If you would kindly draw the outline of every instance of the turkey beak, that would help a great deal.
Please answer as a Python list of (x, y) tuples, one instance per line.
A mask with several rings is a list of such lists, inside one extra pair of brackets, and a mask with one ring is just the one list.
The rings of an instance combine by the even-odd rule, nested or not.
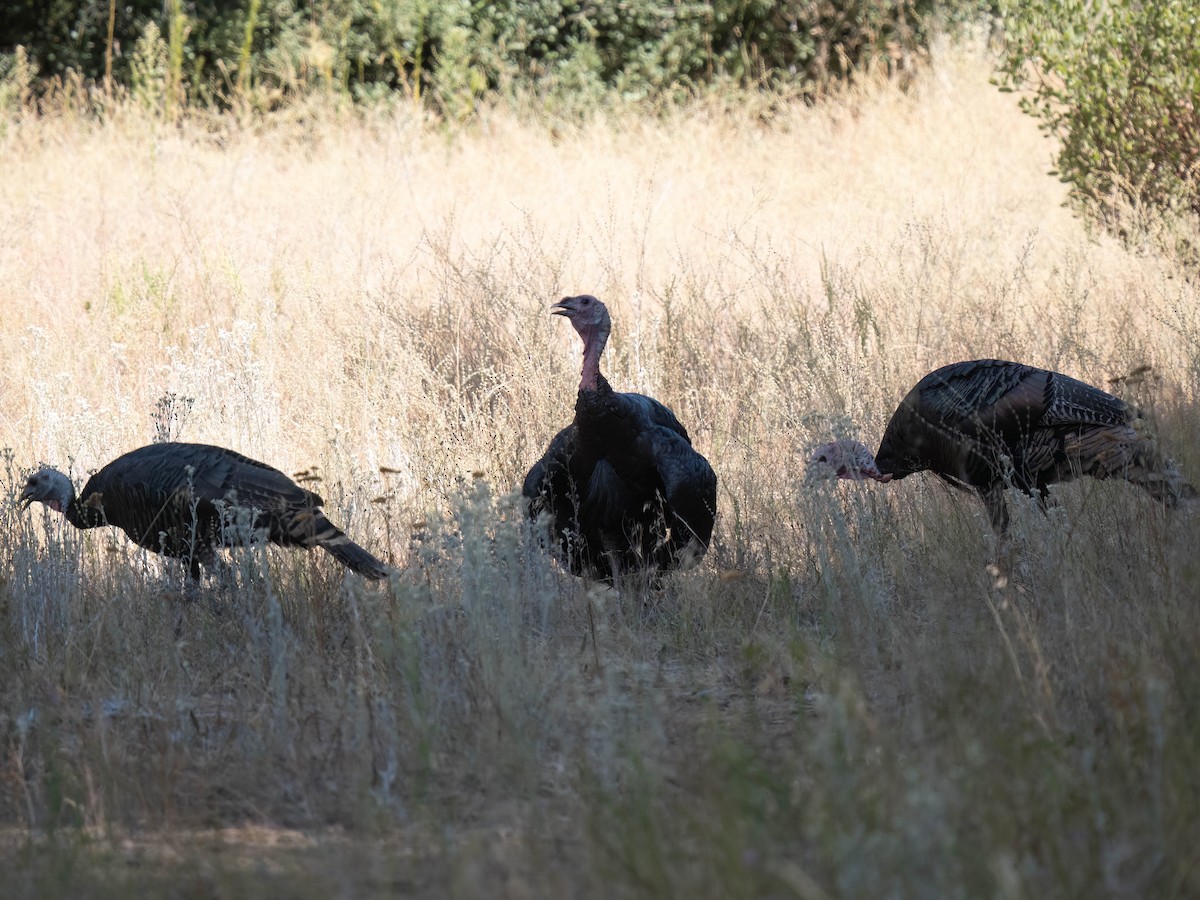
[(884, 483), (890, 482), (894, 476), (890, 473), (883, 473), (874, 465), (865, 465), (859, 464), (852, 467), (843, 466), (838, 470), (837, 477), (841, 479), (862, 481), (869, 479)]
[(21, 510), (27, 510), (34, 500), (34, 485), (30, 482), (25, 485), (20, 494), (18, 500), (18, 505)]
[(551, 314), (569, 317), (573, 316), (574, 310), (570, 303), (571, 298), (565, 298), (551, 305)]

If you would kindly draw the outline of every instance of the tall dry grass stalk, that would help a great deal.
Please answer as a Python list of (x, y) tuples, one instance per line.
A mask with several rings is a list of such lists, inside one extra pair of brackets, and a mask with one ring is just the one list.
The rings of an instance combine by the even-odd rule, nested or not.
[[(747, 100), (646, 119), (631, 115), (574, 126), (498, 111), (454, 133), (411, 115), (297, 106), (270, 123), (190, 120), (171, 128), (121, 106), (99, 123), (55, 114), (9, 123), (0, 136), (0, 446), (10, 448), (0, 488), (0, 803), (16, 895), (144, 890), (325, 896), (399, 892), (502, 896), (917, 896), (1188, 895), (1196, 892), (1200, 749), (1196, 524), (1117, 484), (1074, 484), (1047, 518), (1017, 502), (1013, 564), (999, 577), (982, 508), (920, 478), (874, 489), (800, 484), (803, 450), (833, 432), (875, 439), (902, 392), (934, 365), (996, 355), (1059, 369), (1098, 384), (1148, 364), (1152, 375), (1116, 389), (1154, 412), (1164, 441), (1195, 481), (1200, 328), (1194, 275), (1091, 235), (1066, 212), (1037, 128), (990, 86), (979, 54), (948, 49), (909, 94), (881, 86), (817, 109)], [(718, 531), (705, 564), (654, 589), (614, 594), (570, 579), (530, 549), (513, 491), (555, 430), (571, 418), (580, 350), (548, 303), (585, 290), (608, 301), (616, 322), (605, 369), (615, 387), (650, 392), (675, 409), (721, 477)], [(316, 466), (332, 518), (406, 572), (386, 589), (365, 585), (318, 558), (269, 550), (238, 553), (231, 578), (201, 603), (180, 604), (178, 572), (110, 533), (78, 534), (12, 503), (24, 472), (42, 460), (84, 475), (157, 434), (227, 445), (291, 472)]]

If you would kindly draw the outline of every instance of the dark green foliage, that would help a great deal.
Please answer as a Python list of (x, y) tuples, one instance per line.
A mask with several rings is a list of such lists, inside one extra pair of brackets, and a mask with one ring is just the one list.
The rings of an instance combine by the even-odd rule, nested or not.
[[(60, 79), (73, 72), (92, 82), (101, 83), (105, 75), (110, 7), (108, 0), (87, 0), (81, 4), (64, 0), (14, 0), (6, 5), (6, 19), (0, 29), (0, 53), (11, 54), (17, 46), (24, 46), (43, 78)], [(196, 0), (179, 4), (187, 25), (187, 38), (183, 47), (184, 71), (197, 74), (195, 87), (201, 95), (222, 89), (223, 72), (237, 67), (250, 2), (236, 7), (218, 0)], [(171, 4), (158, 0), (117, 0), (113, 18), (112, 73), (115, 84), (129, 86), (132, 76), (135, 44), (152, 22), (163, 36), (169, 34)], [(291, 1), (266, 2), (274, 15), (260, 14), (256, 41), (265, 44), (280, 33), (280, 26), (292, 12)]]
[(1020, 101), (1023, 110), (1039, 119), (1041, 126), (1060, 141), (1056, 173), (1069, 185), (1074, 202), (1109, 228), (1130, 238), (1128, 210), (1200, 213), (1200, 25), (1200, 15), (1194, 2), (1145, 2), (1098, 4), (1072, 0), (1012, 0), (1006, 4), (1005, 23), (1008, 44), (1001, 75), (1003, 87), (1031, 92)]
[[(0, 52), (10, 53), (19, 45), (27, 47), (43, 76), (61, 77), (69, 70), (85, 71), (97, 79), (103, 76), (107, 28), (108, 4), (105, 0), (88, 0), (79, 3), (62, 0), (11, 0), (5, 4), (3, 24), (0, 28)], [(144, 7), (139, 16), (144, 19), (147, 10), (153, 7), (161, 8), (161, 3), (130, 0), (121, 6), (131, 8)], [(126, 34), (121, 30), (118, 39), (126, 39), (130, 48), (137, 34)]]
[(619, 4), (554, 0), (436, 3), (431, 0), (245, 0), (237, 5), (211, 0), (121, 0), (112, 8), (107, 0), (84, 2), (15, 0), (0, 31), (0, 54), (24, 46), (43, 77), (56, 78), (75, 71), (87, 82), (101, 83), (110, 49), (107, 33), (110, 8), (115, 12), (111, 62), (116, 85), (134, 86), (134, 47), (150, 25), (168, 42), (173, 22), (182, 41), (178, 88), (194, 101), (222, 103), (253, 87), (285, 93), (317, 86), (365, 97), (399, 89), (410, 98), (429, 97), (452, 116), (467, 114), (483, 93), (523, 88), (580, 99), (610, 91), (627, 98), (669, 96), (720, 80), (746, 86), (789, 84), (812, 92), (866, 70), (903, 71), (923, 54), (934, 31), (946, 22), (972, 18), (986, 4), (976, 0), (722, 0), (716, 2), (628, 0)]

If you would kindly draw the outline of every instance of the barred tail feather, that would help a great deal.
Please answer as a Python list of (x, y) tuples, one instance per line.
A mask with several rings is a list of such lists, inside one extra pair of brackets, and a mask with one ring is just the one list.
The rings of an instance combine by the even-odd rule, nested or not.
[(1083, 462), (1082, 472), (1098, 479), (1120, 477), (1144, 489), (1154, 498), (1171, 506), (1197, 498), (1197, 491), (1186, 479), (1174, 463), (1160, 454), (1153, 440), (1144, 436), (1136, 426), (1125, 425), (1118, 427), (1102, 427), (1083, 432), (1067, 443), (1068, 453), (1075, 453)]
[(290, 538), (304, 547), (321, 546), (349, 569), (366, 578), (374, 580), (384, 580), (394, 571), (369, 552), (354, 542), (318, 510), (308, 510), (305, 514), (295, 515), (289, 524)]
[(1144, 488), (1155, 498), (1172, 506), (1177, 506), (1180, 502), (1195, 500), (1198, 495), (1196, 488), (1188, 482), (1174, 465), (1168, 462), (1159, 467), (1150, 468), (1143, 466), (1131, 467), (1126, 477), (1130, 481)]
[(1173, 507), (1186, 500), (1194, 500), (1197, 496), (1197, 491), (1185, 478), (1182, 473), (1172, 461), (1161, 456), (1151, 442), (1144, 440), (1133, 448), (1132, 459), (1121, 473), (1126, 480), (1143, 488), (1156, 499)]
[(336, 536), (320, 539), (317, 543), (340, 562), (355, 573), (372, 580), (385, 580), (394, 571), (380, 560), (339, 531)]

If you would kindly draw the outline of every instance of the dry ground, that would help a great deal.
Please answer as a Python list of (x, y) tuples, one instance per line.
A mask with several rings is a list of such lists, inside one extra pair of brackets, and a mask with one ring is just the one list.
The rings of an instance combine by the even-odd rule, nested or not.
[[(1200, 568), (1195, 517), (1168, 514), (1125, 484), (1070, 485), (1048, 518), (1017, 501), (1013, 558), (996, 575), (994, 542), (979, 505), (920, 477), (875, 488), (801, 483), (803, 451), (830, 433), (876, 438), (899, 397), (927, 369), (955, 359), (998, 355), (1058, 369), (1101, 385), (1147, 364), (1151, 373), (1112, 388), (1152, 411), (1166, 448), (1199, 480), (1200, 319), (1194, 273), (1091, 235), (1064, 209), (1047, 142), (989, 82), (980, 55), (950, 50), (908, 94), (885, 86), (815, 109), (748, 98), (656, 119), (602, 116), (582, 127), (499, 111), (454, 134), (405, 111), (361, 115), (313, 102), (267, 125), (195, 120), (176, 130), (122, 109), (101, 125), (68, 113), (0, 123), (0, 446), (12, 448), (0, 484), (0, 815), (8, 896), (289, 895), (968, 897), (1193, 896), (1200, 893)], [(718, 531), (705, 563), (655, 589), (600, 590), (565, 576), (530, 547), (512, 491), (572, 410), (580, 348), (566, 325), (545, 315), (554, 298), (586, 290), (608, 300), (616, 322), (604, 368), (617, 389), (645, 390), (673, 406), (721, 477)], [(25, 471), (42, 461), (85, 474), (159, 434), (227, 445), (292, 472), (317, 466), (331, 518), (406, 572), (386, 589), (362, 583), (317, 554), (240, 553), (233, 585), (181, 606), (180, 574), (110, 533), (79, 534), (12, 502)]]

